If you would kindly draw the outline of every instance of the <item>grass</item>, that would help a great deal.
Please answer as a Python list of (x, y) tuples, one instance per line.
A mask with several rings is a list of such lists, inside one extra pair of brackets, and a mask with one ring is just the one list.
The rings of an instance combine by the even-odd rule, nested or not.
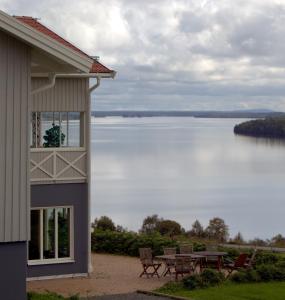
[(61, 296), (54, 293), (50, 293), (40, 294), (32, 292), (30, 293), (28, 293), (28, 300), (76, 300), (80, 299), (76, 296), (72, 296), (68, 298), (65, 298)]
[(210, 288), (191, 291), (188, 290), (183, 287), (182, 284), (171, 283), (157, 290), (157, 292), (170, 295), (183, 297), (194, 300), (285, 300), (285, 282), (272, 282), (270, 283), (259, 283), (241, 284), (227, 283), (217, 287)]

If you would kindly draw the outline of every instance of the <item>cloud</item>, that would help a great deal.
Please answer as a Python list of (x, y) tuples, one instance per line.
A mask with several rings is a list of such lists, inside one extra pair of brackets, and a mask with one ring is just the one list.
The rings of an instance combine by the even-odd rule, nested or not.
[(42, 22), (90, 54), (100, 56), (102, 62), (118, 71), (117, 80), (104, 81), (94, 96), (94, 108), (99, 109), (231, 109), (266, 107), (284, 111), (285, 92), (283, 87), (285, 83), (285, 37), (285, 0), (240, 0), (236, 1), (226, 0), (158, 0), (154, 1), (112, 0), (80, 0), (64, 0), (60, 2), (52, 0), (40, 1), (0, 0), (0, 8), (11, 14), (28, 15), (41, 18)]

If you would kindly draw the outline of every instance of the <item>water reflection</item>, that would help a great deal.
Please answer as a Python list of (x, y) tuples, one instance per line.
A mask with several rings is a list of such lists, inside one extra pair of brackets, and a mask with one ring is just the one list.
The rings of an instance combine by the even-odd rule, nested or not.
[(96, 119), (92, 126), (92, 211), (93, 217), (105, 214), (110, 216), (118, 223), (136, 231), (140, 226), (144, 217), (155, 212), (166, 218), (171, 218), (181, 222), (188, 229), (197, 217), (206, 225), (209, 219), (215, 216), (223, 217), (229, 225), (233, 234), (240, 230), (249, 238), (257, 236), (265, 238), (281, 231), (285, 224), (284, 216), (285, 210), (284, 200), (285, 188), (282, 178), (285, 171), (285, 158), (284, 143), (272, 143), (265, 139), (258, 139), (233, 135), (233, 126), (241, 120), (227, 119), (161, 118), (111, 118)]

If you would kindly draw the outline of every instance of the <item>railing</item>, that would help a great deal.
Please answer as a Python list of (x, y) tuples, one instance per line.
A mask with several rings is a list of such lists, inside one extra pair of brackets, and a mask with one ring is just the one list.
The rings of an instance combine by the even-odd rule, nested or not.
[(73, 181), (85, 181), (87, 178), (87, 154), (86, 149), (82, 148), (32, 148), (30, 156), (30, 177), (31, 183), (48, 183), (60, 181), (72, 182)]

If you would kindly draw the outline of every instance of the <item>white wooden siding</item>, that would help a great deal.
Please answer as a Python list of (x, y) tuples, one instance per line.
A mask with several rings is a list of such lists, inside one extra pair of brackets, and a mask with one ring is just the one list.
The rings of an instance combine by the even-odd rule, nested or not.
[[(89, 79), (69, 78), (57, 78), (54, 88), (49, 89), (32, 96), (32, 111), (37, 112), (41, 112), (43, 111), (48, 112), (57, 111), (82, 112), (86, 111), (88, 98)], [(48, 83), (48, 78), (32, 78), (32, 88), (33, 90)]]
[(1, 140), (0, 149), (0, 242), (4, 242), (23, 241), (28, 239), (29, 235), (29, 217), (30, 189), (28, 167), (29, 169), (28, 127), (30, 96), (30, 50), (28, 46), (3, 32), (0, 30), (0, 142)]

